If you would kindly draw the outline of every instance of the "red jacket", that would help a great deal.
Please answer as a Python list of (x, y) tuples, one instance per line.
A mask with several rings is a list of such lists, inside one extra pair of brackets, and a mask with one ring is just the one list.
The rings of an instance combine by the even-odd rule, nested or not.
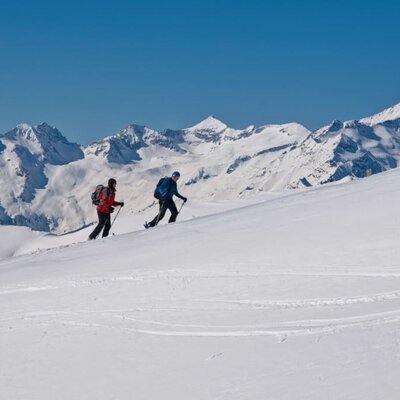
[(99, 196), (100, 202), (97, 208), (98, 211), (104, 213), (111, 213), (111, 207), (120, 205), (120, 203), (115, 201), (115, 194), (116, 190), (113, 188), (106, 187), (100, 192)]

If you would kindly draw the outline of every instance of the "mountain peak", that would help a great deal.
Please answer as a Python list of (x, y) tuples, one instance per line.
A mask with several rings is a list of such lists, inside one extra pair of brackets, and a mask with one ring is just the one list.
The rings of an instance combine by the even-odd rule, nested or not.
[(328, 132), (334, 132), (338, 131), (343, 128), (344, 125), (343, 122), (337, 119), (332, 121), (328, 128)]
[(56, 127), (52, 126), (45, 122), (43, 122), (35, 126), (35, 129), (42, 130), (48, 130), (52, 131), (55, 130), (59, 130)]
[(26, 123), (22, 123), (20, 124), (19, 124), (15, 127), (18, 128), (20, 130), (27, 130), (32, 129), (32, 126)]
[(31, 130), (29, 129), (40, 130), (56, 130), (58, 129), (53, 126), (52, 126), (45, 122), (43, 122), (36, 125), (31, 125), (27, 123), (21, 123), (17, 125), (16, 124), (16, 128), (22, 131)]
[(128, 136), (137, 136), (138, 134), (142, 136), (143, 136), (147, 128), (144, 126), (136, 124), (131, 124), (127, 126), (115, 136), (119, 138), (120, 138)]
[(369, 125), (374, 125), (388, 121), (399, 119), (400, 119), (400, 103), (397, 104), (378, 113), (372, 116), (361, 119), (360, 122)]
[(58, 129), (44, 122), (34, 126), (26, 123), (18, 124), (14, 129), (4, 134), (7, 138), (16, 140), (19, 137), (23, 137), (29, 140), (37, 141), (41, 141), (45, 138), (67, 141), (58, 130)]
[(192, 131), (194, 130), (211, 131), (220, 132), (226, 129), (227, 129), (227, 125), (222, 122), (212, 115), (211, 115), (199, 123), (189, 128), (188, 129), (188, 130)]

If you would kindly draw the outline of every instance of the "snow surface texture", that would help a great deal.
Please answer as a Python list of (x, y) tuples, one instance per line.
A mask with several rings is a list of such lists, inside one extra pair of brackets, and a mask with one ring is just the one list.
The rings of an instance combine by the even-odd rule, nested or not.
[(153, 204), (152, 192), (159, 178), (177, 169), (182, 173), (178, 189), (193, 202), (205, 202), (248, 197), (260, 192), (319, 185), (326, 182), (363, 177), (396, 167), (400, 158), (400, 104), (374, 116), (357, 121), (337, 121), (312, 133), (299, 124), (253, 126), (240, 130), (231, 128), (212, 116), (190, 128), (160, 132), (139, 125), (130, 125), (114, 136), (110, 136), (83, 149), (65, 139), (57, 129), (44, 124), (34, 127), (23, 124), (0, 137), (0, 183), (2, 187), (0, 194), (0, 223), (24, 225), (34, 229), (63, 233), (71, 231), (94, 222), (96, 215), (90, 202), (90, 194), (98, 183), (105, 184), (111, 176), (118, 180), (117, 199), (124, 200), (130, 213), (136, 213), (145, 210)]
[[(400, 171), (396, 169), (362, 180), (258, 197), (215, 204), (212, 211), (232, 209), (201, 218), (201, 209), (189, 204), (184, 207), (177, 223), (121, 234), (102, 240), (67, 245), (82, 232), (54, 237), (65, 246), (0, 260), (0, 386), (2, 399), (57, 400), (227, 399), (278, 400), (398, 399), (400, 364), (400, 259), (399, 233)], [(139, 222), (123, 212), (112, 231), (120, 233)], [(28, 244), (24, 252), (36, 250), (31, 238), (19, 239)], [(50, 235), (35, 238), (37, 249), (41, 240), (49, 241)], [(1, 227), (19, 230), (25, 235), (26, 227)], [(142, 213), (145, 218), (155, 213), (150, 209)]]

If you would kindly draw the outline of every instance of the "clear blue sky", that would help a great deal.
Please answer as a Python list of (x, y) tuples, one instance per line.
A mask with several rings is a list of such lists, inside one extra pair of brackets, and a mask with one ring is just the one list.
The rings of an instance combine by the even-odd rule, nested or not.
[(139, 123), (156, 129), (189, 127), (212, 113), (232, 127), (243, 128), (251, 124), (281, 123), (296, 121), (313, 130), (335, 119), (355, 119), (375, 113), (400, 101), (400, 1), (313, 0), (242, 0), (88, 1), (0, 0), (0, 132), (5, 132), (21, 122), (35, 124), (45, 121), (58, 127), (68, 139), (84, 144), (117, 132), (129, 123)]

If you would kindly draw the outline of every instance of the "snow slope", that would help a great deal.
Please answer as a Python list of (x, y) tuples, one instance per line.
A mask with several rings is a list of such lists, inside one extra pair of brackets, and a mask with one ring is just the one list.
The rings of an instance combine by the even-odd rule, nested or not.
[(400, 103), (397, 104), (384, 110), (383, 111), (372, 116), (361, 119), (360, 122), (371, 125), (374, 125), (382, 123), (389, 121), (392, 121), (400, 119)]
[(143, 230), (7, 259), (0, 262), (0, 355), (0, 377), (1, 397), (8, 400), (101, 399), (304, 399), (397, 399), (400, 388), (398, 377), (400, 370), (400, 259), (398, 206), (400, 199), (400, 170), (393, 170), (364, 180), (292, 192), (284, 197), (270, 198), (260, 203), (149, 230)]
[[(59, 235), (51, 233), (38, 231), (33, 231), (26, 227), (8, 226), (0, 226), (0, 235), (4, 237), (9, 237), (11, 241), (5, 240), (0, 246), (0, 259), (41, 251), (86, 241), (98, 221), (75, 231)], [(179, 222), (242, 207), (247, 205), (254, 204), (270, 199), (280, 198), (290, 194), (284, 192), (282, 193), (262, 193), (245, 200), (241, 199), (235, 200), (212, 202), (205, 202), (194, 204), (190, 202), (186, 204), (178, 218)], [(116, 223), (112, 225), (111, 235), (118, 235), (138, 230), (142, 230), (144, 222), (153, 219), (158, 212), (158, 203), (154, 203), (141, 212), (134, 214), (130, 214), (126, 207), (120, 210), (117, 217), (118, 208), (115, 214), (112, 215), (112, 221), (117, 218)], [(167, 216), (159, 225), (167, 224), (168, 219)], [(97, 216), (95, 207), (92, 208), (93, 217)], [(180, 209), (182, 205), (181, 200), (177, 200), (177, 205)]]

